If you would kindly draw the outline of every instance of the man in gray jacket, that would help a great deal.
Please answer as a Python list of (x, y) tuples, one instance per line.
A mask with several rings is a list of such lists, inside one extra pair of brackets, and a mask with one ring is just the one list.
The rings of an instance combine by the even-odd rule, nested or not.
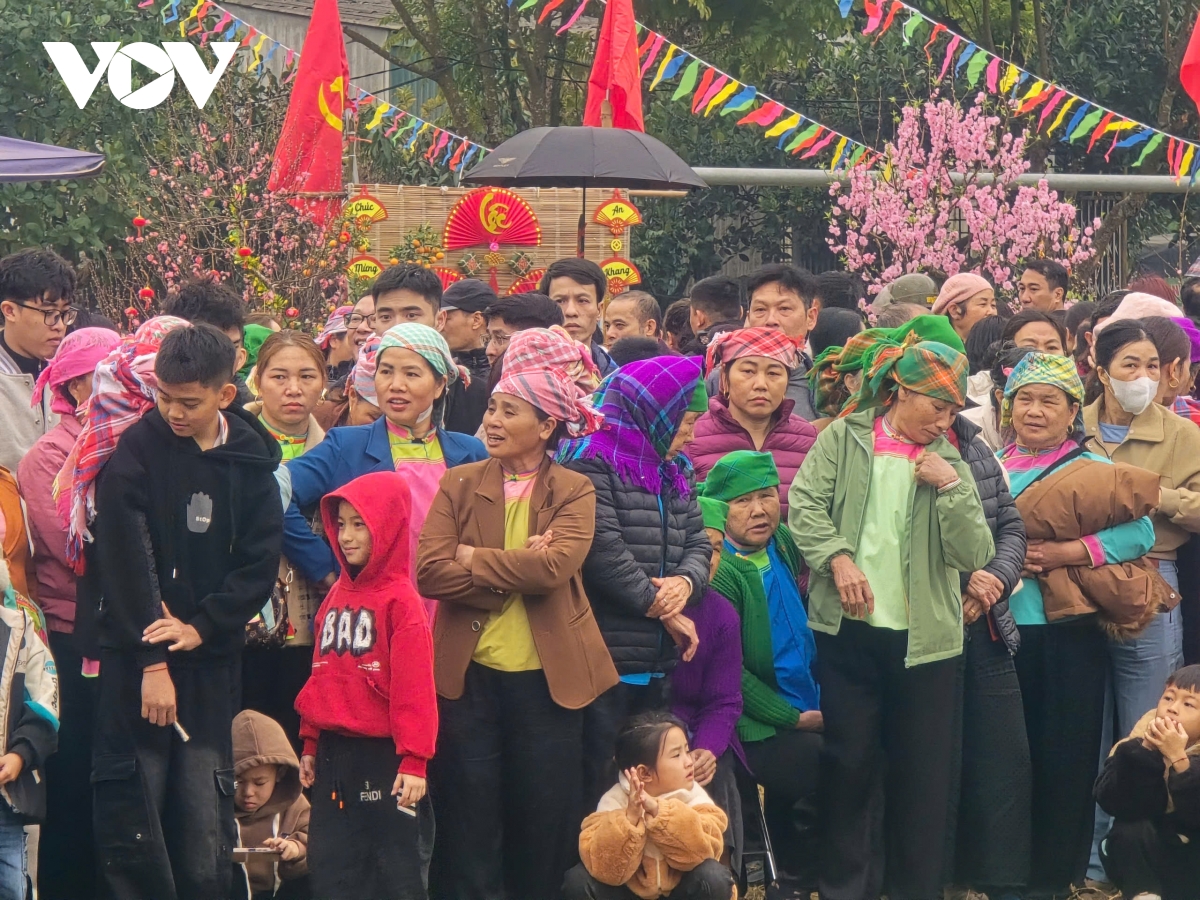
[(0, 336), (0, 419), (6, 426), (0, 430), (0, 464), (12, 472), (37, 439), (57, 424), (58, 416), (50, 411), (51, 396), (46, 392), (40, 405), (32, 406), (34, 383), (79, 313), (71, 304), (77, 278), (70, 265), (53, 251), (29, 248), (0, 259), (0, 307), (4, 329)]

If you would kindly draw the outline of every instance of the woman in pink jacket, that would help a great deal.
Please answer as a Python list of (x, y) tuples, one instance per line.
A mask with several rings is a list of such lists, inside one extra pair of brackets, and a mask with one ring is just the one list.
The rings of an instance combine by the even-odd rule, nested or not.
[(794, 402), (786, 398), (790, 372), (800, 364), (795, 344), (781, 332), (763, 326), (727, 332), (714, 339), (708, 348), (706, 367), (710, 372), (719, 365), (719, 394), (709, 399), (709, 411), (696, 420), (694, 441), (684, 450), (695, 467), (697, 481), (702, 481), (718, 460), (736, 450), (771, 452), (779, 472), (782, 513), (786, 522), (788, 489), (818, 433), (811, 423), (792, 413)]
[[(40, 837), (39, 896), (54, 899), (93, 896), (91, 785), (91, 715), (95, 680), (82, 676), (83, 654), (75, 633), (75, 572), (66, 559), (67, 533), (54, 501), (54, 483), (82, 428), (79, 416), (91, 395), (95, 366), (122, 342), (119, 334), (106, 328), (83, 328), (66, 336), (40, 376), (35, 388), (33, 402), (40, 405), (45, 391), (51, 392), (51, 410), (61, 416), (59, 423), (36, 442), (18, 466), (18, 481), (28, 512), (36, 570), (37, 597), (47, 620), (50, 647), (57, 666), (61, 696), (59, 749), (46, 763), (47, 791), (47, 816)], [(69, 857), (73, 865), (60, 864)]]

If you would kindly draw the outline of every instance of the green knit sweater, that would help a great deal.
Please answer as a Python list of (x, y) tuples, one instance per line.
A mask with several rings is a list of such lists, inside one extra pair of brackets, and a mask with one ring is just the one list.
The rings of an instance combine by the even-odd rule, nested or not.
[[(756, 565), (751, 561), (724, 551), (710, 586), (730, 600), (740, 616), (743, 654), (742, 686), (743, 700), (743, 713), (737, 724), (738, 737), (744, 742), (759, 741), (774, 736), (779, 729), (793, 729), (801, 713), (779, 693), (774, 668), (774, 654), (771, 636), (770, 614), (762, 578)], [(781, 524), (775, 535), (777, 549), (792, 577), (796, 578), (801, 566), (800, 555), (786, 526)]]

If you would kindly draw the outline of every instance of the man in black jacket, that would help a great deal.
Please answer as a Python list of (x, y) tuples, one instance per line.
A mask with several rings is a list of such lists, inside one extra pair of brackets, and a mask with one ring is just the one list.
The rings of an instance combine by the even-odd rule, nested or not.
[(479, 430), (488, 405), (490, 365), (485, 347), (488, 340), (486, 310), (499, 299), (489, 285), (477, 279), (464, 279), (450, 285), (442, 295), (441, 310), (443, 314), (441, 332), (448, 344), (456, 362), (467, 369), (470, 375), (470, 384), (456, 395), (448, 396), (444, 421), (446, 430), (473, 435)]
[(236, 844), (231, 724), (240, 703), (241, 654), (245, 624), (267, 601), (277, 576), (282, 536), (282, 506), (274, 471), (282, 457), (279, 446), (255, 418), (233, 405), (235, 346), (220, 330), (203, 325), (174, 330), (164, 338), (156, 360), (157, 408), (127, 429), (97, 481), (95, 539), (86, 556), (91, 595), (99, 598), (96, 620), (101, 660), (92, 773), (97, 854), (106, 894), (116, 898), (209, 899), (230, 894), (231, 850)]

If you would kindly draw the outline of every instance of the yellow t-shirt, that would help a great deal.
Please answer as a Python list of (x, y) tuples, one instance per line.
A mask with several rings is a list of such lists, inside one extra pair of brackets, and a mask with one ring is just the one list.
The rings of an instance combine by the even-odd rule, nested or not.
[[(502, 671), (515, 672), (542, 669), (522, 596), (514, 592), (507, 598), (502, 609), (491, 614), (480, 635), (473, 658), (479, 664)], [(530, 502), (537, 471), (525, 475), (505, 476), (505, 550), (522, 549), (529, 538)]]

